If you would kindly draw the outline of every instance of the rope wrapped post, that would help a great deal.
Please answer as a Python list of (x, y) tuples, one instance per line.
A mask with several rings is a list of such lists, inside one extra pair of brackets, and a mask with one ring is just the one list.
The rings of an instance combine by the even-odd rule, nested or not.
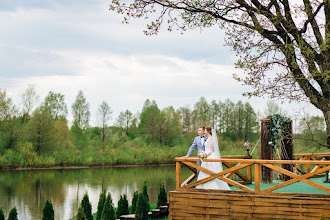
[[(259, 120), (261, 121), (261, 154), (260, 158), (266, 160), (272, 160), (273, 156), (272, 154), (271, 135), (269, 131), (268, 126), (270, 122), (270, 118), (268, 117), (264, 119)], [(266, 184), (272, 183), (272, 169), (262, 166), (261, 169), (261, 183), (268, 183)]]
[[(285, 129), (282, 131), (283, 139), (281, 142), (281, 160), (293, 160), (293, 151), (292, 132), (292, 121), (285, 123)], [(293, 168), (291, 164), (282, 164), (282, 168), (292, 172), (293, 170)], [(286, 175), (282, 174), (281, 174), (281, 179), (285, 181), (289, 180), (292, 178)]]

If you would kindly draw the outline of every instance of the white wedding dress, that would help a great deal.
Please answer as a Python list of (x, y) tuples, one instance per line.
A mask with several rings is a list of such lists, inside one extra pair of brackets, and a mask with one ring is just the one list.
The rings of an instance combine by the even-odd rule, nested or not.
[[(211, 154), (206, 158), (211, 159), (219, 159), (221, 158), (219, 149), (218, 144), (216, 133), (212, 130), (213, 135), (211, 136), (213, 137), (209, 137), (205, 143), (205, 151), (208, 155), (211, 151)], [(216, 178), (212, 180), (198, 185), (194, 188), (204, 189), (208, 189), (227, 190), (231, 190), (228, 184), (225, 182)], [(207, 169), (216, 173), (218, 173), (223, 171), (223, 167), (221, 162), (202, 162), (202, 167)], [(210, 176), (210, 175), (200, 171), (198, 176), (197, 181), (206, 178)]]

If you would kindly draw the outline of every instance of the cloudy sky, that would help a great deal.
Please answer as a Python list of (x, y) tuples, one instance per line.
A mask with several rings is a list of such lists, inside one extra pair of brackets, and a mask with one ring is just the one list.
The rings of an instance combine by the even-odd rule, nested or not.
[[(113, 119), (122, 111), (128, 109), (134, 112), (140, 111), (146, 98), (156, 100), (160, 108), (172, 105), (176, 108), (186, 105), (192, 106), (202, 95), (209, 101), (214, 99), (223, 101), (228, 98), (235, 102), (239, 100), (249, 101), (254, 108), (262, 112), (268, 99), (258, 98), (247, 99), (241, 95), (244, 91), (249, 91), (250, 87), (243, 87), (232, 78), (232, 74), (241, 72), (234, 68), (235, 54), (231, 52), (229, 47), (224, 46), (224, 32), (216, 28), (189, 31), (182, 35), (178, 32), (172, 32), (162, 31), (158, 36), (146, 36), (142, 33), (146, 26), (144, 20), (132, 20), (130, 24), (122, 24), (122, 17), (116, 13), (108, 11), (110, 0), (0, 0), (0, 88), (5, 89), (16, 105), (20, 105), (20, 96), (29, 84), (34, 84), (42, 101), (50, 90), (64, 94), (71, 114), (71, 106), (79, 89), (83, 91), (91, 106), (92, 123), (96, 123), (95, 118), (98, 106), (104, 99), (113, 108)], [(306, 108), (315, 114), (320, 113), (307, 103), (283, 105), (291, 115), (300, 108)]]

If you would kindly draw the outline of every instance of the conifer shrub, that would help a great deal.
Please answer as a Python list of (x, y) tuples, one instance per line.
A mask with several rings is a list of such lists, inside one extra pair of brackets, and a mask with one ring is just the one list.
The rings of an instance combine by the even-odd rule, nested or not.
[(82, 206), (80, 206), (78, 210), (78, 212), (76, 216), (75, 220), (86, 220), (86, 216), (83, 210)]
[(16, 207), (14, 207), (10, 212), (8, 218), (8, 220), (18, 220), (18, 215)]
[(101, 220), (116, 220), (115, 212), (112, 201), (111, 195), (109, 192), (105, 203), (104, 206), (101, 217)]
[(1, 207), (0, 208), (0, 220), (5, 220), (4, 212), (3, 211)]
[(92, 211), (92, 207), (89, 200), (88, 194), (86, 193), (83, 198), (81, 204), (81, 206), (85, 215), (88, 220), (93, 220)]
[(165, 188), (164, 183), (160, 185), (160, 190), (158, 196), (157, 207), (166, 205), (167, 201), (167, 194)]
[(149, 211), (149, 202), (146, 196), (145, 197), (143, 193), (140, 193), (138, 197), (138, 202), (137, 202), (135, 218), (137, 220), (145, 220), (149, 219), (148, 213)]
[(43, 215), (42, 220), (54, 220), (54, 211), (52, 203), (47, 200), (45, 204), (45, 206), (43, 210)]
[(129, 214), (128, 205), (128, 203), (127, 196), (125, 195), (121, 196), (120, 195), (120, 200), (118, 201), (117, 214), (116, 212), (117, 218), (118, 220), (119, 216)]
[(135, 191), (133, 195), (132, 202), (132, 208), (131, 213), (133, 213), (131, 214), (136, 213), (136, 208), (138, 199), (138, 195), (139, 195), (138, 191)]
[(104, 190), (104, 191), (100, 193), (98, 205), (97, 210), (96, 220), (100, 220), (101, 218), (102, 213), (104, 206), (104, 205), (106, 201), (106, 190)]
[(148, 191), (147, 187), (147, 183), (145, 180), (143, 188), (143, 194), (147, 199), (149, 201)]

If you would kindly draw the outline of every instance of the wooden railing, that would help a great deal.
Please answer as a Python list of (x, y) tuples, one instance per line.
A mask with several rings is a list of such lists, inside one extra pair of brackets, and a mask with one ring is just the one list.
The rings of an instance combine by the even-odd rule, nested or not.
[[(303, 153), (301, 154), (294, 154), (293, 157), (301, 161), (305, 160), (310, 161), (308, 160), (320, 161), (318, 160), (324, 161), (328, 160), (326, 158), (330, 159), (330, 153)], [(306, 164), (305, 169), (301, 167), (301, 164), (295, 164), (293, 168), (293, 169), (298, 171), (302, 174), (305, 174), (310, 172), (311, 170), (311, 168), (310, 164)], [(315, 166), (312, 170), (315, 169), (320, 168), (317, 166)], [(320, 174), (317, 176), (324, 176), (324, 174)]]
[[(326, 192), (330, 194), (330, 188), (328, 187), (310, 180), (308, 179), (330, 170), (330, 161), (320, 160), (271, 160), (249, 159), (229, 159), (223, 156), (222, 159), (204, 159), (203, 162), (221, 162), (229, 168), (219, 173), (215, 173), (194, 163), (200, 160), (199, 158), (176, 158), (176, 190), (179, 191), (189, 190), (200, 184), (210, 181), (216, 178), (226, 182), (230, 185), (234, 186), (244, 191), (257, 194), (268, 194), (275, 190), (294, 183), (301, 181)], [(290, 179), (281, 183), (262, 190), (260, 188), (260, 182), (261, 166), (263, 166), (279, 172), (290, 177)], [(315, 165), (315, 167), (310, 171), (300, 176), (292, 172), (277, 166), (279, 164), (290, 164), (293, 166), (305, 164), (306, 165)], [(182, 183), (181, 180), (181, 165), (184, 165), (195, 173)], [(193, 182), (192, 181), (197, 175), (197, 170), (199, 170), (210, 175), (209, 177)], [(244, 184), (252, 182), (252, 166), (254, 166), (254, 178), (255, 188), (254, 190), (244, 185)], [(229, 178), (229, 177), (235, 174), (243, 179), (243, 182), (235, 181)], [(246, 176), (242, 174), (239, 170), (246, 167), (248, 171)], [(233, 164), (237, 165), (229, 165)]]

